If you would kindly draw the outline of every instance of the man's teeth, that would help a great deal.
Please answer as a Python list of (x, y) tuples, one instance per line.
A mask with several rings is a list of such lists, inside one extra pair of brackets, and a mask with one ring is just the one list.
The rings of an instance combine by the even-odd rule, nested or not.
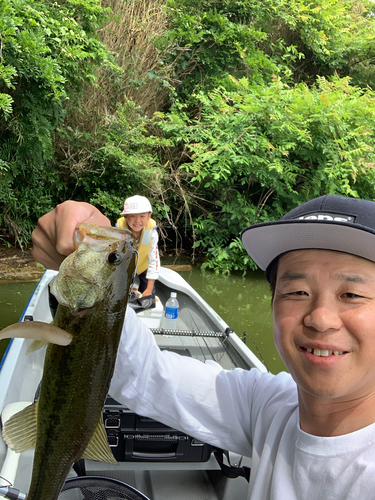
[(320, 356), (325, 357), (333, 355), (331, 354), (338, 355), (344, 354), (344, 351), (337, 351), (318, 349), (306, 348), (306, 351), (310, 353), (312, 353), (316, 356)]

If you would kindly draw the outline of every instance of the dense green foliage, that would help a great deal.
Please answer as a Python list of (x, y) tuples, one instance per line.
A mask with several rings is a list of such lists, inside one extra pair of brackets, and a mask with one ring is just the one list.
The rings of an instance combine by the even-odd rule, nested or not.
[(202, 104), (199, 120), (193, 120), (179, 111), (163, 116), (159, 126), (177, 143), (187, 143), (189, 161), (179, 166), (192, 175), (191, 182), (197, 189), (194, 194), (201, 199), (205, 196), (205, 210), (194, 218), (196, 244), (211, 256), (208, 266), (221, 270), (240, 269), (245, 270), (249, 260), (236, 237), (246, 225), (276, 218), (301, 202), (325, 193), (374, 198), (375, 172), (374, 126), (375, 122), (375, 93), (348, 85), (348, 80), (335, 77), (330, 81), (319, 77), (316, 86), (309, 88), (305, 83), (290, 87), (277, 80), (268, 86), (250, 85), (245, 78), (236, 83), (236, 90), (231, 92), (217, 89), (207, 94), (199, 93), (196, 97)]
[(27, 243), (38, 216), (68, 197), (93, 202), (115, 222), (126, 196), (137, 193), (150, 197), (164, 242), (202, 253), (206, 258), (205, 265), (219, 272), (244, 271), (255, 266), (240, 244), (240, 231), (249, 224), (277, 218), (297, 204), (315, 196), (331, 193), (375, 199), (375, 42), (373, 3), (333, 0), (294, 1), (278, 0), (140, 0), (108, 1), (103, 8), (97, 0), (66, 0), (60, 1), (0, 0), (0, 184), (1, 226), (5, 235), (10, 235), (20, 243)]
[(1, 225), (8, 227), (20, 244), (27, 241), (38, 216), (53, 206), (60, 197), (68, 196), (64, 185), (57, 177), (53, 163), (54, 157), (53, 141), (56, 128), (63, 120), (66, 113), (66, 104), (68, 100), (76, 101), (85, 84), (95, 80), (95, 67), (106, 64), (111, 65), (107, 49), (99, 40), (96, 30), (105, 21), (106, 11), (94, 0), (83, 1), (67, 0), (60, 3), (49, 1), (0, 0), (0, 31), (1, 43), (0, 76), (0, 169), (1, 174), (0, 183)]

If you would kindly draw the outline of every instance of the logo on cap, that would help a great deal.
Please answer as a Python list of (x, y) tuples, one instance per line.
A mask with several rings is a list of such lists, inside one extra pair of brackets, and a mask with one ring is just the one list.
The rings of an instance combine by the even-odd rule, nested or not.
[(312, 213), (297, 217), (296, 219), (302, 220), (325, 221), (343, 222), (350, 223), (354, 223), (355, 221), (355, 217), (343, 214), (336, 214), (325, 212), (326, 213), (320, 212), (316, 212), (318, 213)]

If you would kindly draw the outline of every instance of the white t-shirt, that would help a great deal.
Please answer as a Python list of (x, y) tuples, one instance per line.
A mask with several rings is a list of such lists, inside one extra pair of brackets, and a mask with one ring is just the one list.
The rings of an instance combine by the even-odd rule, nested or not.
[(281, 373), (276, 376), (253, 369), (249, 371), (238, 369), (227, 371), (213, 361), (203, 362), (158, 349), (152, 334), (139, 320), (132, 309), (128, 308), (114, 373), (110, 389), (111, 396), (137, 413), (157, 420), (215, 446), (252, 458), (252, 467), (248, 498), (254, 500), (278, 499), (293, 500), (373, 500), (375, 496), (375, 424), (350, 434), (327, 438), (307, 434), (300, 430), (296, 385), (288, 373)]

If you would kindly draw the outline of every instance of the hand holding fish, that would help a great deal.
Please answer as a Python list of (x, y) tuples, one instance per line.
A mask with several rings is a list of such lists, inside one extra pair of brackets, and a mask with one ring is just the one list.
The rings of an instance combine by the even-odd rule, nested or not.
[[(69, 202), (65, 207), (60, 206), (42, 218), (34, 242), (44, 262), (56, 262), (63, 260), (58, 273), (50, 283), (51, 292), (59, 302), (56, 314), (51, 324), (35, 321), (21, 322), (1, 330), (0, 338), (21, 337), (33, 339), (31, 352), (48, 343), (39, 394), (36, 402), (9, 418), (3, 428), (3, 438), (10, 448), (19, 453), (35, 446), (33, 472), (27, 500), (57, 500), (72, 465), (81, 457), (112, 463), (116, 463), (108, 444), (102, 420), (102, 411), (114, 369), (125, 314), (128, 295), (135, 268), (135, 258), (132, 234), (128, 230), (92, 224), (77, 224), (78, 220), (94, 220), (108, 221), (99, 211), (84, 203)], [(64, 253), (70, 254), (64, 259)]]
[(95, 207), (87, 203), (68, 200), (59, 205), (53, 210), (49, 212), (40, 218), (37, 226), (32, 234), (33, 246), (32, 254), (35, 259), (47, 268), (57, 270), (64, 258), (75, 250), (74, 241), (74, 232), (78, 223), (92, 223), (101, 226), (110, 226), (110, 221)]

